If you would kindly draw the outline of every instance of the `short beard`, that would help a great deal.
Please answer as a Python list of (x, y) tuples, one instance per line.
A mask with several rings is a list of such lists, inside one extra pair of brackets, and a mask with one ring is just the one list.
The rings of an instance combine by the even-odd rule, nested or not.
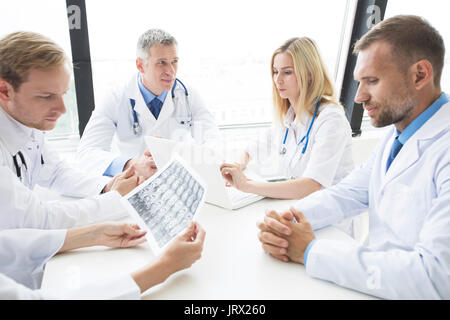
[(377, 128), (386, 126), (400, 122), (407, 118), (411, 113), (412, 110), (416, 107), (417, 103), (416, 99), (410, 94), (406, 91), (404, 95), (395, 99), (385, 99), (383, 103), (369, 103), (367, 104), (378, 108), (379, 112), (378, 118), (372, 118), (372, 125)]
[(397, 104), (395, 108), (391, 108), (381, 111), (377, 120), (373, 119), (372, 125), (378, 128), (379, 127), (383, 127), (403, 121), (407, 117), (408, 117), (410, 113), (415, 107), (415, 103), (411, 101), (404, 101), (401, 105)]

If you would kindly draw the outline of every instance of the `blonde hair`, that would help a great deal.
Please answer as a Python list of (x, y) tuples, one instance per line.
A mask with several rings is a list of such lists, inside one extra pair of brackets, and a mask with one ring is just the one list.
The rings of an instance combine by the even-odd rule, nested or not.
[(9, 82), (13, 87), (17, 91), (21, 84), (26, 81), (29, 71), (34, 68), (45, 69), (61, 65), (69, 61), (69, 60), (62, 48), (48, 38), (40, 34), (31, 32), (24, 32), (22, 31), (9, 34), (0, 40), (0, 77)]
[(300, 38), (292, 38), (287, 41), (273, 53), (271, 61), (271, 70), (273, 89), (273, 102), (277, 118), (283, 125), (283, 120), (290, 106), (288, 99), (283, 99), (279, 94), (274, 79), (274, 72), (273, 67), (275, 55), (286, 52), (291, 55), (294, 65), (294, 70), (300, 90), (300, 94), (297, 105), (293, 106), (298, 120), (300, 116), (305, 110), (312, 116), (316, 105), (320, 98), (321, 103), (332, 103), (342, 107), (335, 95), (335, 90), (319, 52), (318, 47), (312, 39), (305, 37)]

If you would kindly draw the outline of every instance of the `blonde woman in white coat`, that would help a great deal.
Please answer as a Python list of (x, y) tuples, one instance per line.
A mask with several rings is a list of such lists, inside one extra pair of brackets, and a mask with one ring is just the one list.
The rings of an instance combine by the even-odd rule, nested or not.
[[(271, 73), (273, 81), (273, 100), (277, 120), (272, 129), (256, 144), (250, 145), (237, 163), (224, 163), (221, 168), (223, 175), (231, 185), (242, 191), (279, 199), (300, 199), (318, 190), (335, 184), (349, 173), (353, 168), (351, 153), (351, 128), (345, 116), (344, 109), (335, 97), (335, 91), (331, 80), (328, 75), (317, 46), (311, 38), (291, 38), (274, 52), (271, 61)], [(252, 158), (259, 164), (270, 158), (276, 161), (270, 164), (274, 175), (285, 176), (288, 180), (277, 182), (265, 182), (249, 180), (242, 172)]]

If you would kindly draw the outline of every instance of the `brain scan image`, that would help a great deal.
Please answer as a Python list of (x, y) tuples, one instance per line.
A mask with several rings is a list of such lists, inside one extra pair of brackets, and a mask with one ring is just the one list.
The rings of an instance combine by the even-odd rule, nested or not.
[(167, 243), (175, 236), (187, 228), (201, 202), (205, 191), (202, 186), (187, 169), (181, 163), (174, 161), (154, 178), (149, 178), (148, 184), (134, 194), (131, 195), (127, 200), (146, 224), (159, 247), (163, 247)]

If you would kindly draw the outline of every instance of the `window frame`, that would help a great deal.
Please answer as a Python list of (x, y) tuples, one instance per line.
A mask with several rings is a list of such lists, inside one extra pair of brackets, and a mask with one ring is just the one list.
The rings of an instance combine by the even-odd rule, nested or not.
[[(388, 0), (346, 0), (345, 15), (340, 34), (340, 45), (338, 51), (334, 77), (338, 94), (343, 105), (352, 128), (353, 136), (361, 135), (361, 126), (363, 118), (363, 109), (361, 105), (353, 102), (358, 86), (357, 82), (353, 78), (353, 72), (356, 62), (356, 58), (352, 52), (353, 44), (369, 30), (367, 23), (373, 16), (373, 12), (369, 10), (370, 6), (377, 6), (380, 10), (380, 16), (383, 21)], [(86, 6), (85, 0), (66, 0), (69, 24), (68, 24), (70, 36), (74, 69), (75, 86), (79, 124), (80, 138), (95, 106), (91, 59), (90, 54)], [(260, 122), (262, 123), (219, 125), (219, 130), (225, 130), (243, 128), (257, 128), (270, 126), (272, 122)], [(79, 14), (79, 23), (73, 23), (73, 14)], [(77, 10), (73, 10), (75, 6)]]

